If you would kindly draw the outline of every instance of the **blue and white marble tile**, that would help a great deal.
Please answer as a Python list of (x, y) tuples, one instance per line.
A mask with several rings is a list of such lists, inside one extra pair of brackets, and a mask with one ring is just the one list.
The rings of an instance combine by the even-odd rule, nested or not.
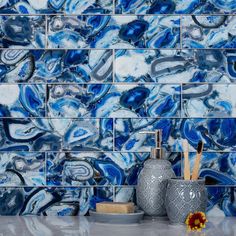
[(144, 161), (149, 157), (149, 153), (129, 153), (105, 152), (67, 152), (61, 153), (55, 152), (51, 152), (47, 154), (47, 185), (56, 186), (87, 186), (94, 185), (98, 186), (115, 185), (131, 185), (136, 184), (138, 174), (141, 168)]
[(219, 187), (221, 186), (216, 187), (212, 186), (207, 188), (208, 194), (208, 203), (207, 212), (208, 216), (215, 216), (213, 217), (220, 216), (222, 217), (227, 216), (236, 216), (236, 188), (234, 187)]
[(93, 194), (90, 198), (90, 209), (95, 210), (96, 208), (96, 203), (103, 202), (112, 202), (114, 199), (114, 188), (111, 186), (108, 187), (104, 186), (98, 186), (93, 188)]
[(72, 83), (80, 83), (97, 82), (95, 83), (111, 82), (113, 69), (112, 60), (112, 50), (35, 50), (27, 50), (5, 49), (0, 52), (0, 83), (14, 83), (18, 82), (31, 83), (37, 82), (38, 83), (52, 83), (50, 82), (59, 83), (57, 82), (63, 83), (67, 82)]
[(14, 117), (18, 118), (31, 117), (45, 117), (45, 105), (46, 89), (46, 85), (26, 84), (0, 84), (0, 117)]
[(0, 152), (0, 186), (41, 186), (46, 184), (45, 173), (45, 153), (27, 152)]
[[(111, 185), (115, 186), (118, 185), (136, 185), (138, 175), (146, 159), (150, 157), (150, 153), (135, 153), (101, 152), (51, 152), (47, 154), (47, 169), (46, 173), (47, 177), (47, 186), (102, 186)], [(172, 164), (174, 170), (177, 175), (181, 175), (181, 153), (166, 153), (164, 158), (169, 160)]]
[(235, 82), (236, 76), (236, 71), (234, 65), (236, 62), (236, 55), (235, 50), (219, 50), (215, 49), (209, 50), (200, 49), (194, 50), (167, 50), (169, 49), (161, 50), (148, 50), (134, 49), (130, 50), (121, 49), (116, 50), (114, 63), (115, 75), (115, 82), (124, 82), (133, 83), (131, 82), (146, 83), (154, 82), (163, 83), (180, 83), (195, 82), (228, 83)]
[(113, 0), (13, 0), (3, 0), (0, 4), (0, 14), (51, 14), (55, 13), (74, 14), (105, 14), (112, 13), (113, 5)]
[(214, 117), (218, 118), (223, 117), (236, 117), (236, 85), (228, 84), (184, 84), (182, 88), (182, 117)]
[(235, 32), (236, 24), (236, 16), (217, 15), (199, 16), (194, 15), (190, 16), (183, 16), (182, 21), (182, 44), (183, 48), (236, 48), (236, 36)]
[(139, 131), (148, 130), (162, 129), (163, 133), (162, 137), (163, 141), (163, 148), (169, 152), (174, 151), (178, 152), (182, 151), (182, 143), (183, 139), (188, 139), (190, 146), (190, 150), (195, 151), (199, 140), (204, 141), (204, 151), (236, 151), (236, 119), (233, 118), (229, 119), (204, 119), (200, 118), (192, 119), (150, 119), (115, 119), (115, 150), (120, 151), (138, 152), (137, 151), (143, 152), (150, 151), (151, 147), (155, 147), (155, 143), (153, 135), (145, 134), (140, 134)]
[(48, 17), (48, 44), (49, 48), (69, 48), (73, 49), (80, 48), (172, 48), (179, 47), (180, 35), (180, 16), (121, 16), (99, 15), (100, 16), (92, 15), (88, 16), (54, 16)]
[(135, 186), (131, 187), (124, 186), (120, 187), (122, 186), (118, 187), (115, 187), (115, 195), (114, 202), (134, 202), (136, 205), (136, 190)]
[(57, 118), (60, 117), (68, 117), (72, 118), (81, 117), (99, 117), (124, 118), (153, 117), (179, 117), (180, 113), (180, 93), (181, 88), (179, 84), (163, 85), (123, 85), (101, 84), (93, 84), (73, 85), (67, 84), (69, 85), (48, 85), (48, 97), (47, 104), (48, 116)]
[(82, 214), (83, 215), (87, 213), (90, 207), (90, 199), (93, 194), (93, 188), (46, 188), (42, 187), (36, 188), (29, 187), (21, 188), (7, 188), (1, 187), (0, 190), (0, 215), (45, 215), (43, 216), (52, 215), (56, 215), (61, 216)]
[(44, 48), (46, 40), (45, 33), (45, 16), (24, 16), (4, 15), (0, 15), (0, 48), (11, 48), (15, 49), (24, 48)]
[(154, 0), (155, 1), (149, 0), (116, 0), (116, 10), (115, 10), (117, 14), (191, 14), (209, 14), (216, 13), (227, 14), (236, 12), (236, 4), (234, 0), (206, 0), (202, 1), (196, 0)]
[[(200, 173), (199, 171), (200, 177), (206, 178), (206, 184), (209, 185), (236, 185), (236, 152), (203, 152), (200, 165)], [(190, 165), (192, 171), (194, 164), (196, 156), (196, 155), (195, 151), (194, 153), (190, 152), (189, 156), (190, 160)], [(183, 169), (182, 167), (182, 171), (183, 173)]]
[(48, 151), (71, 150), (92, 150), (96, 151), (105, 150), (112, 150), (113, 142), (113, 123), (112, 119), (41, 119), (37, 118), (33, 119), (24, 119), (2, 118), (0, 121), (0, 151)]

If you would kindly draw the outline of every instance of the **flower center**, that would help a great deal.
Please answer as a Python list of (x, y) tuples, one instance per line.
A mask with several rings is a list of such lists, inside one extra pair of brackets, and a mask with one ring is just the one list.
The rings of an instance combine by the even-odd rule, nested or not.
[(200, 220), (198, 219), (197, 218), (194, 222), (195, 225), (199, 225), (200, 224)]

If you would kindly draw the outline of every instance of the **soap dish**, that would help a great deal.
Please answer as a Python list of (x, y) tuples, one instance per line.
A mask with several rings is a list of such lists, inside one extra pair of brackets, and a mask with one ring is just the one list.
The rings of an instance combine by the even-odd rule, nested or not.
[(139, 222), (143, 219), (144, 213), (143, 211), (139, 210), (133, 213), (122, 214), (118, 213), (103, 213), (97, 212), (93, 210), (90, 210), (89, 213), (92, 218), (95, 222), (109, 224), (134, 224), (141, 223)]

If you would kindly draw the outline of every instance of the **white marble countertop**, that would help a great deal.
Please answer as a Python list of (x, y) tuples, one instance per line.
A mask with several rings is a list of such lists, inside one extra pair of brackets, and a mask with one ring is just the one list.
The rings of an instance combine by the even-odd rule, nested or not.
[(197, 235), (206, 236), (210, 235), (215, 236), (221, 236), (225, 235), (232, 236), (236, 236), (236, 218), (230, 217), (221, 218), (219, 217), (210, 217), (206, 229), (199, 233), (186, 233), (186, 227), (182, 225), (171, 225), (168, 221), (148, 220), (144, 220), (141, 224), (133, 225), (118, 225), (100, 224), (92, 222), (91, 217), (60, 217), (48, 216), (44, 217), (40, 216), (0, 216), (0, 235), (3, 236), (7, 235), (8, 236), (18, 235), (25, 236), (62, 236), (60, 235), (72, 236), (114, 236), (176, 236)]

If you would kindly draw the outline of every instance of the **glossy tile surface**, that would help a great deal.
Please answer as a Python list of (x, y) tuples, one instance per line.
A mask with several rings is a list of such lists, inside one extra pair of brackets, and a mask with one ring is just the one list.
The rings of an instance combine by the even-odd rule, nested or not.
[[(137, 185), (137, 177), (145, 161), (151, 155), (148, 153), (130, 153), (124, 152), (120, 153), (116, 152), (113, 153), (109, 152), (49, 152), (47, 155), (47, 168), (46, 172), (47, 178), (47, 185), (52, 186), (104, 186), (111, 185), (115, 186), (128, 185)], [(165, 159), (168, 159), (172, 164), (177, 175), (181, 175), (181, 153), (166, 153)]]
[[(87, 215), (89, 209), (95, 209), (96, 203), (103, 201), (136, 201), (136, 187), (138, 175), (155, 144), (153, 135), (140, 134), (140, 131), (162, 129), (163, 148), (165, 152), (163, 158), (169, 160), (176, 175), (183, 176), (182, 143), (185, 138), (189, 141), (191, 167), (194, 161), (197, 145), (200, 139), (204, 142), (204, 151), (201, 164), (200, 175), (206, 178), (208, 189), (208, 215), (235, 216), (235, 199), (236, 107), (235, 98), (236, 60), (236, 0), (46, 0), (0, 0), (0, 215)], [(50, 236), (50, 231), (47, 226), (38, 232)], [(62, 231), (66, 234), (75, 235), (69, 231)], [(162, 233), (154, 230), (151, 235)], [(31, 229), (33, 235), (37, 226)], [(146, 236), (148, 231), (140, 230)], [(138, 234), (130, 231), (133, 236)]]
[(236, 103), (235, 105), (236, 96), (235, 92), (236, 86), (231, 84), (227, 85), (223, 84), (183, 84), (182, 100), (183, 116), (188, 117), (235, 117), (236, 113)]
[(0, 62), (1, 73), (0, 74), (0, 81), (3, 83), (13, 83), (17, 82), (34, 83), (79, 83), (96, 82), (98, 83), (112, 81), (112, 50), (17, 50), (7, 49), (1, 51)]
[(192, 119), (147, 119), (115, 119), (115, 147), (117, 151), (135, 151), (146, 152), (150, 150), (150, 148), (155, 146), (154, 137), (153, 135), (140, 134), (139, 132), (145, 130), (149, 130), (162, 129), (163, 133), (162, 136), (162, 145), (165, 150), (169, 152), (173, 151), (178, 152), (182, 151), (182, 143), (183, 139), (187, 139), (190, 146), (190, 150), (196, 150), (199, 140), (203, 140), (204, 144), (204, 151), (235, 151), (235, 131), (236, 119), (204, 119), (200, 118)]
[(209, 15), (207, 16), (184, 16), (182, 19), (183, 29), (182, 33), (183, 41), (183, 48), (236, 48), (236, 37), (234, 31), (236, 24), (236, 16), (214, 15)]
[(173, 48), (178, 47), (180, 34), (180, 18), (177, 16), (166, 16), (162, 17), (158, 16), (115, 16), (103, 15), (101, 16), (52, 16), (48, 18), (48, 40), (49, 48), (161, 48)]
[(217, 0), (207, 0), (203, 1), (195, 0), (187, 0), (189, 1), (181, 0), (167, 0), (169, 1), (161, 0), (157, 1), (145, 0), (132, 0), (134, 1), (126, 0), (116, 0), (116, 13), (119, 14), (206, 14), (219, 13), (224, 14), (235, 13), (236, 9), (236, 3), (232, 0), (227, 1)]
[(236, 74), (234, 65), (236, 58), (235, 50), (206, 50), (202, 49), (194, 50), (150, 50), (115, 50), (115, 82), (137, 82), (148, 83), (152, 82), (163, 83), (196, 83), (200, 82), (221, 83), (235, 83)]
[(1, 168), (0, 177), (0, 186), (41, 186), (46, 184), (45, 177), (45, 153), (27, 152), (0, 152), (0, 164)]
[(42, 0), (38, 1), (34, 0), (5, 0), (1, 2), (0, 9), (0, 14), (50, 14), (54, 13), (75, 14), (99, 14), (112, 13), (113, 4), (112, 6), (112, 0), (102, 0), (104, 1), (98, 0), (90, 1), (82, 0)]
[(18, 118), (31, 117), (45, 117), (45, 104), (46, 90), (46, 86), (38, 84), (39, 85), (29, 85), (25, 84), (11, 85), (6, 85), (0, 84), (0, 95), (1, 93), (0, 102), (0, 117), (14, 117)]
[[(236, 184), (236, 153), (234, 152), (204, 152), (202, 156), (201, 162), (200, 165), (200, 173), (199, 171), (200, 176), (206, 179), (206, 183), (209, 185), (230, 185), (232, 186)], [(189, 158), (190, 156), (190, 165), (192, 171), (194, 165), (196, 154), (197, 153), (190, 153)]]
[(47, 102), (48, 116), (53, 117), (110, 117), (114, 118), (125, 117), (179, 117), (180, 113), (180, 97), (181, 87), (178, 85), (135, 85), (137, 86), (131, 85), (93, 84), (91, 85), (54, 85), (48, 86), (48, 91), (49, 97)]
[(112, 119), (38, 119), (40, 118), (32, 119), (22, 119), (4, 118), (0, 120), (1, 134), (0, 151), (49, 151), (72, 150), (92, 150), (96, 151), (103, 150), (112, 150), (112, 146), (113, 140), (112, 136), (113, 124)]
[(0, 48), (44, 48), (46, 39), (45, 34), (45, 16), (24, 16), (4, 15), (0, 15)]

